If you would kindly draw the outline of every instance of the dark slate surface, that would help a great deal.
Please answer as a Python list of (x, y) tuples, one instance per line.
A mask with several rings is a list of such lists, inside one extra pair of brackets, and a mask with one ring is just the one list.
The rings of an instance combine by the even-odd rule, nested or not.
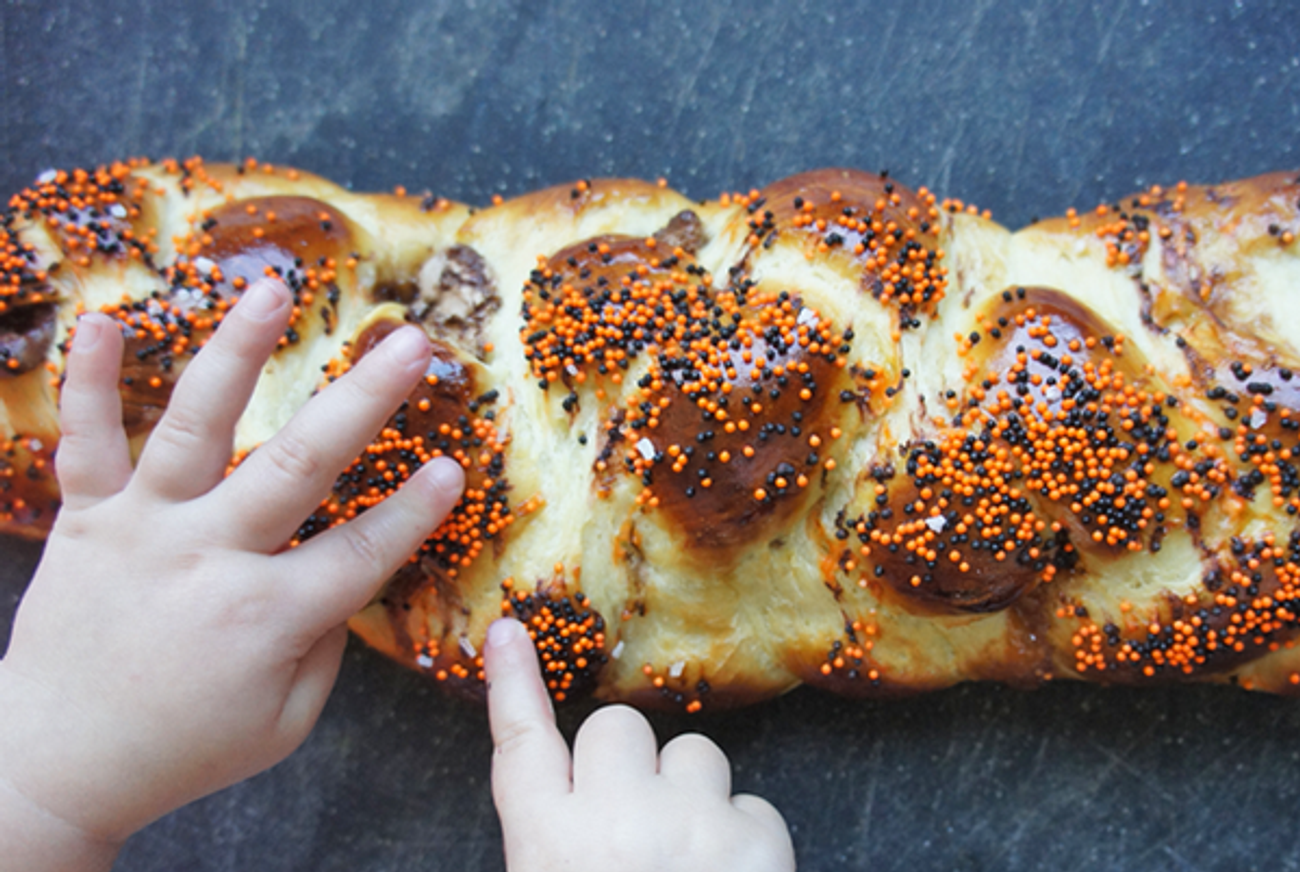
[[(1012, 226), (1162, 182), (1211, 181), (1300, 166), (1300, 10), (1291, 2), (1005, 2), (875, 3), (862, 12), (823, 3), (611, 4), (477, 2), (238, 2), (199, 4), (101, 0), (94, 3), (7, 2), (0, 10), (3, 31), (0, 186), (11, 191), (48, 166), (83, 165), (134, 154), (258, 158), (296, 165), (365, 190), (404, 184), (472, 203), (589, 175), (662, 176), (697, 198), (761, 184), (797, 170), (832, 164), (891, 170), (900, 180), (978, 203)], [(789, 818), (804, 869), (1068, 870), (1077, 869), (1300, 869), (1293, 822), (1300, 803), (1300, 704), (1221, 688), (1176, 688), (1146, 692), (1060, 685), (1032, 694), (974, 685), (899, 703), (853, 703), (806, 691), (730, 716), (655, 719), (662, 737), (693, 727), (709, 733), (734, 760), (737, 787), (771, 797)], [(130, 841), (117, 867), (121, 870), (499, 870), (501, 863), (489, 793), (485, 715), (355, 646), (319, 728), (303, 749), (278, 769), (168, 817)], [(28, 544), (0, 540), (0, 641), (38, 552)]]

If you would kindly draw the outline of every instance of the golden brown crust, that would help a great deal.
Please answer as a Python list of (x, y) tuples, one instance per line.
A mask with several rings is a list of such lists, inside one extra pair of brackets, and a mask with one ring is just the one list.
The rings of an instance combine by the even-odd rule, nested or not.
[(1216, 185), (1160, 188), (1011, 233), (987, 219), (881, 176), (841, 169), (806, 172), (749, 193), (693, 204), (665, 186), (630, 180), (581, 180), (474, 211), (428, 195), (356, 195), (296, 170), (192, 161), (48, 174), (11, 202), (0, 240), (0, 530), (39, 537), (57, 511), (55, 390), (76, 313), (90, 307), (115, 314), (128, 337), (123, 383), (125, 421), (139, 444), (161, 412), (177, 375), (248, 283), (269, 270), (292, 287), (298, 311), (238, 430), (240, 456), (270, 436), (324, 380), (335, 378), (400, 322), (421, 323), (436, 344), (429, 374), (299, 531), (298, 542), (368, 509), (436, 454), (451, 455), (467, 469), (467, 497), (351, 626), (374, 648), (463, 692), (480, 695), (485, 626), (505, 613), (529, 624), (557, 700), (587, 694), (691, 711), (748, 704), (805, 682), (843, 694), (884, 696), (985, 679), (1030, 686), (1059, 676), (1104, 681), (1230, 680), (1281, 693), (1300, 686), (1300, 609), (1300, 341), (1287, 306), (1300, 277), (1300, 182), (1290, 173)]

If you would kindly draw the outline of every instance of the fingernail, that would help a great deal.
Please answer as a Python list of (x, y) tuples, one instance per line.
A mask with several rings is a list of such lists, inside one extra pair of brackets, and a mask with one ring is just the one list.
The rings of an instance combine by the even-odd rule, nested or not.
[(103, 319), (98, 317), (82, 316), (77, 321), (73, 345), (73, 350), (79, 353), (89, 353), (97, 346), (103, 335)]
[(439, 490), (446, 492), (460, 492), (464, 486), (464, 474), (460, 465), (451, 459), (440, 458), (433, 461), (429, 475), (434, 486)]
[(505, 647), (521, 637), (523, 630), (522, 624), (513, 619), (505, 618), (494, 621), (487, 630), (486, 639), (486, 646), (496, 648)]
[(286, 304), (286, 295), (280, 291), (281, 283), (268, 279), (262, 279), (254, 283), (239, 300), (238, 307), (242, 314), (259, 321), (267, 320)]
[(404, 364), (409, 363), (423, 362), (428, 356), (429, 342), (421, 331), (413, 327), (404, 327), (394, 332), (385, 342), (389, 347), (389, 351), (397, 361)]

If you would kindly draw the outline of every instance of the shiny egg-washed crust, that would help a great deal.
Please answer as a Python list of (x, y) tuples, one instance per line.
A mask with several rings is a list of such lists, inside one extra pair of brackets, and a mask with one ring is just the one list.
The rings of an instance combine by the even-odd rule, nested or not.
[(358, 195), (295, 169), (204, 164), (196, 159), (47, 173), (8, 202), (0, 250), (0, 531), (35, 538), (47, 532), (59, 501), (52, 473), (62, 352), (82, 310), (113, 313), (128, 339), (122, 382), (125, 422), (137, 448), (161, 413), (178, 374), (246, 286), (265, 272), (280, 276), (296, 294), (296, 315), (239, 425), (236, 462), (275, 432), (304, 401), (403, 321), (423, 325), (436, 347), (427, 376), (295, 536), (296, 544), (375, 505), (432, 456), (452, 455), (467, 471), (463, 502), (350, 626), (374, 648), (458, 691), (482, 693), (481, 644), (488, 623), (506, 613), (528, 622), (557, 701), (586, 694), (690, 711), (756, 702), (803, 683), (869, 697), (991, 679), (1029, 687), (1057, 677), (1132, 684), (1203, 679), (1286, 693), (1300, 686), (1300, 651), (1293, 650), (1300, 596), (1300, 248), (1300, 184), (1292, 172), (1209, 186), (1174, 185), (1010, 232), (984, 215), (874, 173), (822, 169), (702, 203), (637, 180), (582, 180), (476, 210), (427, 195)]

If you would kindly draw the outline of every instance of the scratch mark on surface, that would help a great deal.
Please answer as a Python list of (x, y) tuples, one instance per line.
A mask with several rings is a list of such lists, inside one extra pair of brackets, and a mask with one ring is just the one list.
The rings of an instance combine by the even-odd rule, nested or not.
[(958, 154), (958, 147), (964, 135), (969, 117), (968, 113), (961, 111), (958, 116), (957, 128), (952, 138), (944, 152), (938, 170), (938, 182), (936, 189), (941, 192), (950, 191), (951, 173)]
[[(959, 747), (957, 742), (953, 742), (950, 746), (948, 758), (956, 757), (960, 760), (952, 788), (958, 792), (965, 792), (970, 785), (980, 782), (984, 778), (981, 771), (988, 757), (983, 751), (995, 727), (991, 722), (986, 722), (975, 740), (963, 740)], [(942, 806), (943, 793), (936, 793), (934, 807), (937, 812)], [(946, 758), (944, 768), (948, 768)]]
[(870, 843), (872, 830), (872, 815), (878, 779), (876, 775), (883, 752), (883, 741), (877, 738), (873, 744), (871, 755), (871, 761), (867, 771), (871, 773), (867, 781), (867, 793), (859, 819), (860, 830), (863, 835), (863, 842)]
[(712, 51), (717, 41), (721, 28), (722, 13), (715, 11), (707, 39), (707, 44), (698, 50), (699, 59), (680, 89), (675, 102), (672, 126), (674, 130), (680, 120), (685, 105), (692, 99), (696, 84), (707, 63), (711, 60)]
[(232, 154), (236, 160), (241, 160), (244, 156), (243, 132), (244, 124), (245, 69), (247, 62), (247, 43), (248, 37), (242, 16), (231, 16), (234, 22), (235, 60), (235, 72), (233, 110), (231, 122), (232, 144)]
[(1177, 868), (1194, 872), (1199, 872), (1201, 867), (1193, 863), (1186, 858), (1176, 852), (1172, 847), (1166, 845), (1162, 847), (1162, 852), (1172, 859), (1177, 864)]
[[(1008, 836), (999, 837), (997, 841), (997, 852), (990, 860), (990, 868), (1004, 868), (1012, 864), (1003, 862), (1018, 850), (1026, 832), (1035, 821), (1036, 815), (1030, 814), (1018, 819), (1012, 833)], [(1044, 736), (1039, 743), (1037, 751), (1034, 756), (1032, 765), (1022, 780), (1022, 784), (1035, 784), (1038, 780), (1038, 776), (1049, 756), (1049, 738)], [(970, 832), (977, 832), (990, 827), (988, 817), (981, 817), (978, 826)], [(1050, 809), (1038, 808), (1037, 814), (1049, 818), (1052, 814)]]
[(1108, 54), (1116, 32), (1121, 23), (1128, 20), (1128, 16), (1126, 12), (1127, 2), (1122, 2), (1119, 9), (1106, 8), (1104, 14), (1109, 18), (1110, 24), (1101, 35), (1098, 47), (1097, 60), (1099, 64), (1105, 60)]
[(1026, 12), (1023, 16), (1026, 24), (1026, 48), (1032, 51), (1037, 38), (1037, 31), (1045, 0), (1037, 0), (1033, 7)]
[[(6, 155), (14, 154), (11, 141), (10, 121), (11, 103), (11, 96), (9, 86), (9, 75), (0, 76), (0, 132), (0, 142), (3, 146)], [(8, 42), (8, 16), (7, 12), (8, 4), (0, 7), (0, 70), (9, 70), (7, 46)]]
[[(1149, 777), (1149, 773), (1134, 766), (1126, 759), (1124, 753), (1115, 751), (1094, 740), (1090, 743), (1099, 752), (1111, 761), (1111, 765), (1104, 770), (1103, 774), (1107, 774), (1114, 769), (1118, 769), (1133, 777), (1138, 782), (1166, 802), (1175, 804), (1175, 798), (1168, 792), (1154, 785)], [(1100, 789), (1105, 779), (1100, 777), (1095, 785), (1095, 789)]]
[(1035, 781), (1042, 770), (1045, 762), (1048, 758), (1048, 750), (1050, 741), (1049, 737), (1045, 736), (1039, 742), (1038, 749), (1034, 756), (1032, 765), (1026, 777), (1027, 781), (1031, 782)]
[(904, 65), (897, 63), (891, 51), (893, 38), (897, 25), (899, 14), (898, 8), (891, 8), (891, 13), (888, 18), (886, 26), (881, 37), (879, 48), (875, 55), (875, 68), (870, 78), (871, 82), (879, 82), (878, 90), (882, 93), (891, 93), (893, 82)]
[(742, 120), (747, 118), (751, 107), (757, 83), (757, 76), (744, 76), (744, 92), (740, 102), (738, 116), (743, 122), (733, 125), (732, 167), (730, 167), (730, 174), (733, 178), (737, 175), (736, 168), (743, 165), (745, 160), (745, 145), (748, 138), (749, 128)]
[[(1027, 125), (1022, 123), (1015, 125), (1015, 137), (1013, 146), (1014, 162), (1012, 166), (1022, 168), (1026, 166), (1024, 155), (1027, 144), (1028, 133), (1026, 129)], [(1018, 171), (1011, 174), (1009, 188), (1007, 192), (1007, 197), (1010, 202), (1019, 202), (1019, 185), (1022, 174)]]
[[(144, 99), (149, 71), (153, 65), (153, 54), (152, 43), (145, 39), (141, 52), (134, 58), (137, 73), (131, 92), (126, 113), (127, 119), (128, 141), (137, 142), (142, 140)], [(152, 20), (151, 2), (144, 0), (141, 4), (142, 20)]]

